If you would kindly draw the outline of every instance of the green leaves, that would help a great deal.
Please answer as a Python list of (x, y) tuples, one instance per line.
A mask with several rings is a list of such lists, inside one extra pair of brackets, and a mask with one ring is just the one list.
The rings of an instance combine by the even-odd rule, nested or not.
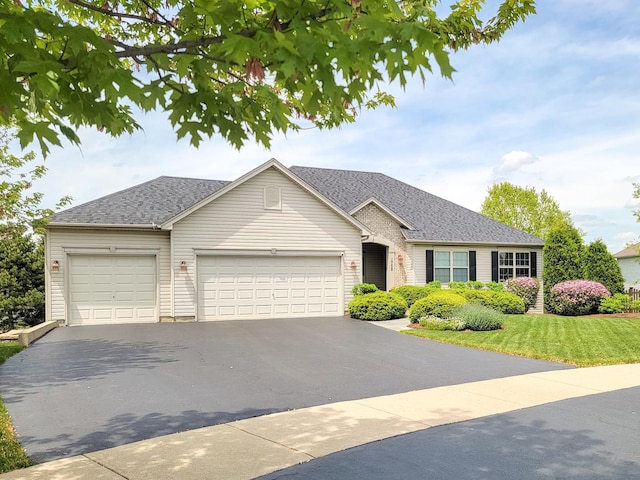
[(482, 214), (518, 229), (539, 237), (545, 239), (551, 230), (567, 225), (573, 225), (568, 211), (562, 211), (557, 203), (544, 189), (538, 193), (534, 187), (524, 188), (505, 182), (491, 185), (481, 207)]
[[(44, 217), (51, 215), (53, 210), (40, 208), (42, 194), (32, 191), (33, 183), (44, 176), (46, 172), (44, 165), (32, 165), (36, 157), (35, 152), (30, 152), (20, 157), (11, 153), (10, 146), (15, 138), (14, 132), (10, 129), (5, 127), (0, 127), (0, 225), (18, 225), (22, 228), (29, 228), (40, 234), (44, 225)], [(20, 134), (49, 138), (53, 142), (58, 141), (51, 131), (43, 123), (34, 123), (21, 130)], [(64, 197), (58, 202), (57, 209), (70, 203), (70, 198)], [(41, 145), (44, 149), (47, 145)]]
[(388, 95), (379, 96), (388, 80), (405, 85), (409, 77), (417, 74), (423, 79), (435, 66), (443, 76), (450, 78), (454, 71), (449, 59), (450, 50), (498, 40), (506, 30), (536, 11), (532, 0), (503, 0), (494, 16), (485, 27), (479, 19), (484, 10), (484, 0), (465, 0), (452, 5), (450, 15), (441, 17), (440, 2), (328, 0), (158, 0), (105, 2), (101, 0), (31, 0), (26, 7), (12, 1), (0, 3), (0, 125), (17, 124), (23, 146), (37, 140), (44, 155), (59, 142), (59, 135), (78, 142), (74, 131), (81, 126), (93, 126), (114, 136), (140, 128), (131, 113), (131, 107), (166, 110), (179, 138), (188, 137), (195, 146), (204, 138), (219, 135), (238, 148), (252, 138), (267, 147), (274, 132), (298, 129), (300, 118), (321, 127), (334, 127), (353, 120), (357, 109), (394, 104)]

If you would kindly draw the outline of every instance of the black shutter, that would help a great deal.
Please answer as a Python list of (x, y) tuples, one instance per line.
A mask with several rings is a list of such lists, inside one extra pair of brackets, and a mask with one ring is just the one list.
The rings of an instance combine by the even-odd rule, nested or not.
[(497, 282), (499, 281), (498, 268), (498, 251), (492, 251), (491, 254), (491, 264), (492, 280), (493, 282)]
[(469, 280), (472, 281), (476, 281), (476, 251), (469, 251)]
[(530, 252), (530, 276), (534, 278), (538, 277), (537, 276), (537, 252)]
[(426, 250), (426, 283), (432, 282), (434, 279), (434, 251), (432, 250)]

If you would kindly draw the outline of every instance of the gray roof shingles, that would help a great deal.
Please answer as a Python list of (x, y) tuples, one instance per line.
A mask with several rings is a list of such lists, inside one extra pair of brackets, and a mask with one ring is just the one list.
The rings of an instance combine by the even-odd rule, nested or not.
[(491, 219), (487, 217), (383, 174), (378, 173), (293, 166), (289, 169), (307, 183), (346, 211), (350, 211), (372, 197), (376, 199), (400, 217), (410, 223), (414, 230), (404, 230), (404, 235), (408, 240), (434, 242), (459, 242), (501, 244), (521, 244), (541, 246), (545, 243), (539, 238)]
[[(407, 240), (432, 242), (543, 245), (543, 240), (508, 226), (383, 174), (368, 172), (293, 166), (290, 171), (342, 209), (347, 212), (373, 197), (411, 225), (415, 229), (403, 231)], [(49, 220), (54, 224), (139, 225), (159, 225), (173, 218), (230, 183), (222, 181), (163, 176), (147, 182), (54, 214)]]
[(162, 176), (155, 179), (74, 207), (57, 213), (50, 217), (50, 222), (57, 224), (137, 225), (159, 225), (174, 217), (200, 201), (224, 187), (230, 182), (224, 181)]

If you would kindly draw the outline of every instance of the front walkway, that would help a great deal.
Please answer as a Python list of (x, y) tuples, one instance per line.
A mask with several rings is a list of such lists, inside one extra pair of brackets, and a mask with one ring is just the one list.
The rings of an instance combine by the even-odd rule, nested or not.
[(144, 480), (224, 478), (230, 480), (251, 479), (343, 450), (379, 440), (434, 427), (523, 409), (549, 403), (640, 386), (640, 364), (630, 364), (543, 372), (420, 390), (410, 392), (328, 404), (257, 417), (165, 436), (51, 462), (0, 476), (1, 480), (36, 479), (61, 480)]

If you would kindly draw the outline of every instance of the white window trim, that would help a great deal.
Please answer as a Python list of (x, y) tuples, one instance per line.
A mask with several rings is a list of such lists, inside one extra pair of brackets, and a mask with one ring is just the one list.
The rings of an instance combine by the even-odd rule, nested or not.
[[(500, 283), (503, 283), (510, 278), (523, 277), (531, 276), (531, 252), (511, 251), (498, 251), (498, 279)], [(512, 265), (502, 265), (502, 254), (512, 254)], [(526, 255), (528, 262), (527, 266), (517, 265), (517, 255)], [(511, 271), (511, 275), (506, 278), (502, 279), (502, 271), (508, 269)], [(517, 275), (516, 272), (519, 269), (526, 269), (528, 273), (525, 275)]]
[[(443, 283), (447, 283), (453, 281), (463, 281), (461, 280), (454, 280), (454, 270), (464, 268), (466, 271), (466, 278), (465, 282), (469, 280), (469, 251), (455, 250), (438, 250), (434, 249), (434, 261), (433, 270), (434, 280), (438, 280), (437, 275), (438, 269), (443, 270), (448, 267), (442, 267), (437, 266), (436, 261), (436, 253), (449, 253), (449, 266), (448, 264), (449, 274), (449, 280), (446, 282), (442, 281)], [(467, 258), (467, 263), (466, 267), (454, 266), (453, 257), (454, 253), (462, 253), (466, 254)]]

